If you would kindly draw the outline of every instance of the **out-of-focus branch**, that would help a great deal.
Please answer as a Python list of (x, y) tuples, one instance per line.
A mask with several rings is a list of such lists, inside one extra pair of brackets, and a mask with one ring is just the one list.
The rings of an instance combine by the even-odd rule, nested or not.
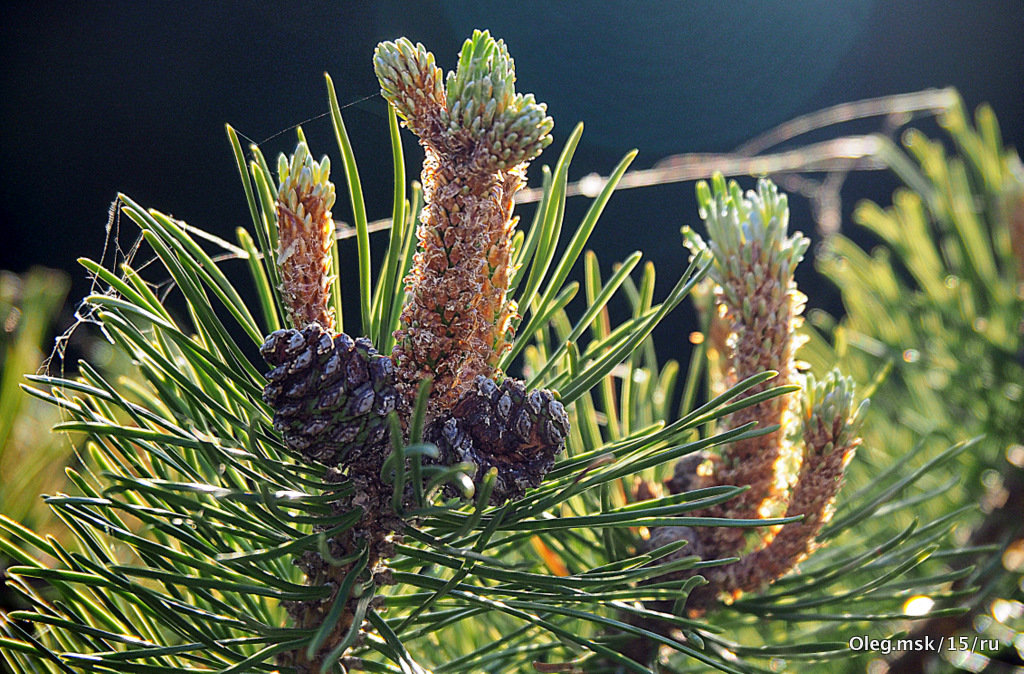
[(957, 101), (957, 92), (951, 88), (939, 89), (929, 89), (906, 94), (878, 97), (840, 104), (794, 118), (759, 135), (736, 148), (735, 153), (743, 155), (757, 155), (772, 147), (815, 130), (847, 122), (874, 117), (885, 117), (897, 119), (906, 115), (923, 114), (937, 115), (949, 110)]
[[(792, 119), (759, 135), (727, 153), (689, 153), (665, 157), (651, 168), (628, 171), (617, 185), (618, 190), (639, 188), (705, 179), (717, 171), (728, 177), (746, 175), (771, 176), (787, 190), (799, 193), (810, 200), (820, 232), (826, 236), (838, 230), (840, 223), (840, 189), (849, 171), (888, 169), (884, 140), (878, 135), (850, 135), (770, 154), (759, 154), (766, 150), (813, 131), (861, 119), (884, 117), (892, 121), (883, 131), (885, 136), (915, 115), (939, 115), (950, 109), (957, 100), (954, 89), (945, 88), (867, 99), (837, 105)], [(605, 185), (606, 177), (593, 172), (566, 186), (566, 197), (582, 196), (596, 197)], [(516, 204), (537, 203), (542, 197), (541, 188), (526, 188), (516, 195)], [(335, 221), (335, 235), (339, 240), (356, 236), (355, 227), (342, 221)], [(391, 219), (384, 218), (368, 223), (369, 233), (391, 229)], [(226, 242), (216, 241), (230, 251), (217, 259), (243, 257), (238, 248)], [(825, 173), (826, 177), (820, 181), (805, 177), (804, 173)]]
[[(752, 156), (735, 153), (694, 153), (670, 156), (658, 162), (654, 167), (626, 172), (616, 189), (628, 189), (691, 181), (705, 178), (718, 171), (727, 177), (741, 175), (768, 175), (782, 173), (825, 172), (860, 170), (878, 170), (887, 167), (877, 158), (880, 148), (878, 137), (870, 135), (843, 137), (773, 154)], [(596, 196), (603, 186), (604, 179), (596, 174), (591, 174), (567, 186), (567, 196)], [(536, 187), (522, 191), (517, 199), (520, 203), (538, 201), (542, 191)]]

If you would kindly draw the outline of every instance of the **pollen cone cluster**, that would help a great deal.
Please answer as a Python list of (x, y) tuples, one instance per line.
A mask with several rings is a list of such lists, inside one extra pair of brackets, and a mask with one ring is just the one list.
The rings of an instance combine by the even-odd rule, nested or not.
[(399, 390), (410, 404), (423, 377), (432, 376), (434, 390), (427, 413), (430, 420), (450, 409), (471, 387), (478, 376), (495, 379), (499, 357), (510, 345), (518, 308), (507, 298), (511, 269), (511, 243), (516, 221), (512, 214), (515, 194), (523, 185), (526, 166), (551, 140), (552, 120), (532, 96), (514, 92), (514, 64), (503, 42), (493, 40), (487, 32), (476, 31), (462, 48), (457, 69), (444, 81), (431, 53), (405, 39), (379, 44), (373, 61), (383, 94), (407, 125), (418, 136), (426, 154), (422, 174), (424, 207), (418, 232), (419, 249), (406, 282), (408, 298), (396, 336), (395, 361)]
[(289, 318), (294, 326), (301, 327), (315, 322), (330, 330), (334, 325), (334, 314), (330, 304), (330, 253), (334, 238), (334, 225), (330, 210), (335, 200), (334, 184), (329, 181), (330, 161), (325, 155), (319, 163), (313, 160), (305, 143), (301, 141), (289, 161), (281, 154), (278, 167), (280, 181), (276, 206), (279, 245), (277, 261), (281, 276), (281, 290)]
[(788, 502), (785, 517), (803, 516), (803, 520), (784, 525), (768, 546), (749, 555), (739, 562), (713, 571), (713, 583), (734, 596), (759, 589), (787, 573), (814, 550), (816, 536), (824, 525), (831, 519), (835, 498), (840, 488), (844, 470), (860, 440), (857, 433), (867, 403), (855, 404), (853, 380), (834, 371), (821, 381), (816, 381), (813, 376), (807, 375), (802, 394), (800, 420), (801, 436), (803, 443), (802, 461), (797, 481)]
[[(766, 370), (778, 371), (778, 377), (751, 390), (748, 396), (776, 385), (801, 383), (801, 390), (749, 406), (724, 419), (728, 428), (755, 422), (759, 428), (778, 426), (777, 431), (727, 444), (720, 454), (698, 453), (679, 460), (667, 485), (673, 493), (714, 485), (750, 486), (749, 490), (701, 514), (734, 519), (761, 519), (773, 516), (804, 517), (773, 530), (759, 529), (756, 541), (747, 541), (741, 528), (714, 527), (651, 532), (651, 543), (685, 538), (692, 544), (685, 549), (706, 559), (739, 556), (741, 561), (703, 571), (710, 583), (691, 592), (686, 609), (699, 615), (720, 595), (735, 597), (762, 588), (790, 571), (814, 549), (816, 536), (829, 517), (846, 466), (859, 442), (857, 432), (866, 402), (856, 406), (852, 380), (834, 371), (820, 381), (796, 371), (793, 354), (802, 342), (796, 334), (804, 301), (792, 278), (809, 242), (798, 233), (789, 236), (787, 199), (767, 179), (759, 182), (757, 191), (743, 195), (735, 181), (729, 185), (717, 174), (710, 189), (705, 182), (698, 185), (698, 200), (709, 237), (707, 243), (689, 228), (684, 228), (687, 246), (697, 255), (709, 250), (713, 258), (714, 309), (710, 317), (711, 345), (717, 354), (715, 393)], [(786, 477), (799, 462), (798, 475)]]
[[(796, 332), (805, 300), (793, 281), (793, 274), (810, 241), (799, 233), (789, 236), (787, 199), (770, 181), (760, 180), (757, 191), (744, 196), (735, 181), (727, 186), (723, 177), (716, 175), (711, 190), (705, 182), (698, 185), (698, 201), (710, 241), (706, 243), (688, 227), (684, 231), (687, 245), (695, 254), (708, 248), (714, 260), (710, 278), (714, 281), (718, 314), (730, 330), (724, 344), (724, 383), (726, 387), (769, 369), (779, 372), (777, 377), (750, 390), (748, 396), (774, 386), (794, 383), (798, 379), (793, 356), (800, 343)], [(761, 428), (778, 424), (779, 431), (732, 443), (726, 448), (710, 482), (717, 485), (749, 485), (751, 489), (708, 512), (710, 516), (757, 519), (766, 516), (778, 504), (781, 463), (790, 449), (787, 435), (794, 423), (789, 409), (793, 402), (791, 394), (770, 399), (736, 412), (727, 421), (732, 428), (755, 420)], [(743, 551), (745, 540), (742, 528), (716, 528), (705, 533), (706, 544), (724, 557)]]

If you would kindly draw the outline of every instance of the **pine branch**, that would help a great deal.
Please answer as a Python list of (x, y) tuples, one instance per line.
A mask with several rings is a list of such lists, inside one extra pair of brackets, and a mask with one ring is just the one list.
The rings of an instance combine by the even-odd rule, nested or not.
[[(82, 469), (67, 472), (75, 492), (46, 498), (75, 538), (65, 544), (0, 518), (0, 550), (15, 560), (7, 584), (27, 606), (0, 622), (0, 652), (15, 671), (105, 672), (516, 671), (562, 669), (651, 672), (655, 647), (674, 652), (680, 666), (751, 672), (765, 658), (837, 659), (849, 634), (903, 619), (906, 593), (932, 587), (940, 616), (960, 595), (935, 559), (969, 553), (935, 552), (960, 511), (947, 511), (924, 524), (904, 523), (950, 491), (933, 477), (973, 446), (967, 442), (925, 459), (923, 445), (836, 507), (836, 518), (820, 530), (837, 485), (798, 479), (791, 517), (717, 517), (751, 498), (741, 484), (695, 485), (666, 494), (659, 485), (673, 469), (720, 446), (725, 454), (783, 437), (778, 420), (754, 425), (797, 391), (789, 352), (769, 363), (784, 375), (723, 363), (723, 380), (706, 402), (696, 401), (700, 361), (690, 366), (678, 415), (674, 413), (678, 363), (659, 363), (650, 337), (657, 324), (711, 273), (724, 280), (722, 262), (698, 255), (664, 298), (656, 298), (654, 269), (634, 254), (605, 272), (585, 244), (635, 153), (620, 161), (576, 228), (564, 223), (569, 166), (583, 129), (576, 127), (552, 170), (545, 169), (541, 202), (529, 230), (516, 233), (512, 207), (525, 167), (550, 141), (551, 119), (533, 97), (514, 92), (514, 66), (504, 44), (479, 31), (465, 43), (456, 70), (445, 79), (428, 51), (405, 40), (382, 44), (374, 59), (389, 113), (395, 186), (384, 265), (371, 274), (368, 221), (353, 147), (328, 77), (328, 97), (355, 223), (361, 323), (346, 334), (337, 271), (347, 255), (330, 231), (333, 196), (327, 161), (313, 162), (300, 129), (296, 154), (280, 159), (277, 181), (258, 147), (246, 154), (228, 127), (253, 226), (232, 245), (120, 195), (117, 208), (141, 230), (139, 254), (115, 269), (83, 260), (98, 284), (81, 313), (132, 366), (116, 377), (84, 362), (74, 377), (33, 376), (28, 391), (66, 415), (58, 429), (85, 439)], [(714, 579), (739, 560), (729, 555), (695, 555), (687, 544), (738, 531), (778, 531), (774, 576), (821, 543), (800, 569), (701, 617), (682, 615), (704, 577)], [(854, 444), (852, 400), (846, 380), (834, 378), (809, 402), (807, 475), (832, 475)], [(789, 278), (800, 243), (779, 229), (785, 204), (766, 186), (756, 232), (789, 241), (782, 256), (769, 259), (774, 287), (733, 287), (736, 315), (769, 316), (747, 298), (770, 297), (784, 304), (779, 325), (793, 326), (795, 295)], [(406, 190), (398, 118), (417, 134), (427, 153), (423, 187)], [(258, 309), (245, 306), (226, 269), (241, 256), (258, 295)], [(902, 528), (848, 533), (882, 511)], [(631, 314), (616, 325), (608, 308), (622, 301)], [(800, 623), (800, 644), (780, 636), (785, 626)], [(577, 316), (569, 303), (582, 286), (587, 304)], [(261, 348), (271, 370), (250, 359), (251, 344)], [(732, 346), (720, 335), (707, 341), (724, 356)], [(567, 281), (582, 256), (583, 283)], [(729, 192), (733, 209), (748, 203)], [(524, 381), (502, 375), (521, 369)]]

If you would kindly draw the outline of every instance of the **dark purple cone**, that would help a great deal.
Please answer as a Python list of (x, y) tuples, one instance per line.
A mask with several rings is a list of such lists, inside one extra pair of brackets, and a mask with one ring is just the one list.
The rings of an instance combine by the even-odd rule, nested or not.
[(477, 465), (474, 481), (479, 485), (491, 467), (497, 467), (497, 478), (491, 498), (493, 504), (522, 496), (527, 488), (536, 487), (551, 468), (557, 455), (563, 450), (570, 426), (565, 409), (547, 390), (535, 390), (527, 393), (522, 381), (507, 378), (500, 386), (485, 377), (478, 376), (472, 388), (460, 398), (451, 411), (436, 419), (426, 430), (425, 439), (437, 445), (441, 452), (440, 461), (446, 465), (467, 461)]
[(344, 333), (333, 336), (318, 323), (311, 323), (300, 330), (290, 329), (278, 330), (268, 336), (260, 349), (265, 361), (274, 368), (266, 375), (268, 382), (261, 397), (274, 411), (274, 425), (290, 448), (308, 460), (318, 461), (329, 466), (355, 466), (371, 456), (386, 453), (388, 438), (388, 414), (395, 409), (398, 399), (394, 386), (394, 370), (390, 358), (380, 355), (364, 337), (354, 340)]

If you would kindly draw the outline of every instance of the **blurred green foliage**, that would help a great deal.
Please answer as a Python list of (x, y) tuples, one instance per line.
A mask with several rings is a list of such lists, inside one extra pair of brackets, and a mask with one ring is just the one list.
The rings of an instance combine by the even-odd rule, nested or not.
[(51, 428), (60, 418), (59, 410), (25, 394), (20, 388), (26, 374), (35, 373), (43, 362), (53, 326), (65, 299), (69, 286), (68, 277), (60, 271), (37, 267), (20, 276), (6, 271), (0, 272), (0, 476), (0, 512), (43, 533), (50, 533), (56, 518), (38, 495), (58, 490), (65, 482), (64, 467), (73, 448), (67, 437), (52, 433)]
[[(958, 602), (972, 611), (959, 618), (925, 623), (919, 630), (934, 637), (970, 632), (1000, 639), (1001, 648), (981, 656), (1021, 662), (1013, 647), (1021, 631), (1021, 572), (1024, 568), (1024, 227), (1024, 168), (1016, 151), (1003, 147), (994, 112), (987, 106), (979, 107), (972, 125), (960, 102), (938, 118), (948, 138), (932, 140), (916, 128), (906, 130), (892, 167), (906, 185), (896, 190), (888, 207), (865, 201), (858, 204), (853, 219), (881, 241), (869, 253), (841, 234), (830, 238), (818, 259), (820, 271), (840, 288), (846, 315), (838, 321), (819, 311), (809, 317), (817, 329), (801, 355), (816, 367), (836, 365), (873, 389), (871, 410), (864, 428), (865, 448), (851, 469), (851, 483), (867, 484), (896, 467), (919, 436), (926, 456), (953, 441), (982, 436), (971, 452), (963, 454), (951, 474), (934, 476), (933, 488), (945, 491), (945, 496), (917, 508), (922, 518), (976, 504), (975, 514), (953, 530), (956, 542), (969, 551), (976, 568), (953, 586), (954, 590), (978, 586)], [(946, 653), (947, 664), (978, 670), (985, 664), (959, 653)], [(912, 671), (927, 659), (923, 654), (906, 654), (895, 671)], [(952, 568), (967, 567), (965, 556), (951, 559)]]

